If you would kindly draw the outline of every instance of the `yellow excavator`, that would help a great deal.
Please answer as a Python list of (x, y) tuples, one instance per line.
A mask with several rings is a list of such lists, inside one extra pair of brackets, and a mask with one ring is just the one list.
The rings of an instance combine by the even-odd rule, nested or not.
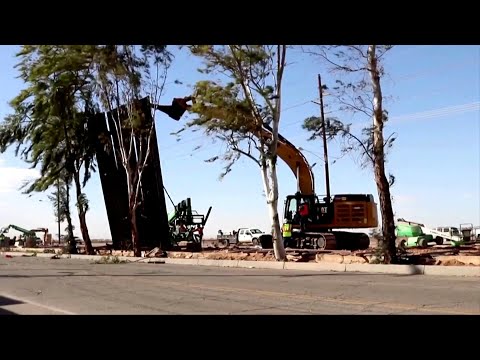
[[(369, 248), (370, 240), (367, 234), (361, 232), (341, 231), (348, 229), (361, 229), (374, 228), (378, 226), (378, 218), (377, 205), (372, 194), (342, 194), (330, 196), (318, 196), (315, 191), (314, 176), (312, 169), (304, 155), (289, 141), (279, 134), (278, 139), (277, 154), (288, 166), (297, 178), (297, 192), (292, 195), (288, 195), (285, 201), (284, 212), (284, 220), (292, 226), (292, 236), (287, 245), (292, 248), (307, 248), (325, 250), (360, 250)], [(158, 109), (165, 112), (173, 119), (179, 120), (185, 111), (190, 109), (189, 101), (195, 100), (191, 97), (173, 99), (172, 106), (168, 106), (168, 112), (161, 107), (157, 105)], [(264, 125), (260, 133), (255, 135), (268, 140), (272, 138), (272, 129), (268, 126)], [(308, 214), (300, 215), (300, 207), (306, 205), (308, 209)], [(222, 117), (222, 112), (219, 108), (217, 119)]]
[[(279, 133), (278, 140), (277, 155), (287, 164), (296, 177), (297, 181), (297, 192), (292, 195), (288, 195), (285, 201), (284, 212), (284, 220), (292, 225), (292, 236), (290, 242), (291, 247), (320, 249), (325, 250), (334, 250), (338, 249), (355, 250), (367, 249), (371, 243), (367, 233), (343, 231), (339, 229), (361, 229), (374, 228), (378, 226), (378, 218), (377, 205), (372, 194), (339, 194), (331, 196), (318, 196), (315, 191), (314, 176), (312, 169), (304, 155), (291, 143)], [(272, 138), (272, 129), (265, 125), (261, 135), (267, 138)], [(308, 209), (308, 215), (302, 217), (300, 210), (301, 205), (306, 205)]]

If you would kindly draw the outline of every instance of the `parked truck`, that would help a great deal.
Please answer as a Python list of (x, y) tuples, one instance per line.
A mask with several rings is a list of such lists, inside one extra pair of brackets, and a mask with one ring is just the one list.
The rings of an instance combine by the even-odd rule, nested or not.
[(264, 232), (256, 228), (240, 228), (228, 234), (223, 233), (220, 229), (217, 235), (217, 241), (227, 246), (234, 244), (252, 244), (255, 246), (260, 245), (264, 248), (273, 248), (272, 235)]
[(456, 245), (463, 241), (463, 237), (461, 232), (460, 232), (459, 228), (455, 227), (447, 226), (442, 226), (440, 227), (430, 228), (424, 227), (423, 230), (426, 234), (432, 235), (437, 245), (445, 244), (445, 241), (450, 241), (454, 245)]

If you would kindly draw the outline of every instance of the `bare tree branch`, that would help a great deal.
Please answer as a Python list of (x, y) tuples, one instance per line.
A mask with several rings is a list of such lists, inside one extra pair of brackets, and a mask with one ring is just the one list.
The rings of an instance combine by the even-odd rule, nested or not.
[(329, 63), (329, 64), (334, 66), (333, 71), (337, 71), (340, 70), (349, 73), (364, 71), (368, 69), (365, 67), (354, 68), (342, 65), (333, 61), (324, 53), (320, 53), (312, 51), (306, 50), (305, 53), (312, 55), (319, 56)]

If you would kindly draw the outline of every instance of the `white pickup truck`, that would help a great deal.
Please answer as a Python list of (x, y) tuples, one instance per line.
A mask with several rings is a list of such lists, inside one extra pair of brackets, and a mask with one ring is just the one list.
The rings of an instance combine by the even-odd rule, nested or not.
[(263, 235), (270, 235), (258, 229), (252, 228), (240, 228), (238, 231), (238, 242), (241, 243), (251, 242), (254, 246), (259, 244), (259, 238)]
[[(234, 233), (228, 234), (224, 234), (221, 230), (217, 236), (217, 240), (224, 241), (228, 241), (228, 244), (252, 243), (253, 245), (257, 245), (261, 244), (263, 239), (268, 239), (271, 243), (271, 234), (266, 233), (256, 228), (240, 228)], [(268, 244), (264, 242), (265, 245)]]

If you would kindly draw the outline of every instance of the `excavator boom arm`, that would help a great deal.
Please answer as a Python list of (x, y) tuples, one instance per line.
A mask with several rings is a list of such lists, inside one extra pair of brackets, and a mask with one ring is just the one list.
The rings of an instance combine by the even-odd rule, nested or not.
[(16, 225), (11, 224), (7, 226), (9, 227), (4, 228), (3, 232), (7, 232), (9, 228), (16, 230), (25, 234), (32, 235), (35, 233), (30, 230), (25, 229), (20, 227)]
[[(278, 134), (277, 154), (288, 166), (292, 171), (297, 180), (298, 191), (305, 195), (315, 195), (314, 182), (314, 176), (312, 169), (304, 155), (291, 143), (280, 134)], [(176, 107), (182, 110), (175, 114), (174, 119), (179, 120), (183, 113), (192, 107), (186, 103), (189, 101), (195, 102), (195, 97), (189, 96), (182, 99), (178, 98), (174, 99), (171, 106), (166, 106), (152, 105), (159, 110), (163, 111), (172, 117), (170, 109)], [(259, 135), (267, 140), (271, 140), (273, 137), (273, 132), (271, 127), (267, 125), (264, 125), (260, 134), (253, 134), (257, 136)], [(216, 116), (218, 118), (222, 118), (223, 114), (222, 110), (218, 109)], [(168, 107), (168, 110), (163, 109)]]
[[(292, 171), (297, 179), (298, 191), (305, 195), (315, 195), (314, 182), (314, 175), (312, 169), (304, 155), (290, 142), (279, 133), (278, 138), (277, 154), (288, 166)], [(262, 136), (268, 139), (273, 139), (273, 134), (272, 129), (265, 124), (262, 130)]]

